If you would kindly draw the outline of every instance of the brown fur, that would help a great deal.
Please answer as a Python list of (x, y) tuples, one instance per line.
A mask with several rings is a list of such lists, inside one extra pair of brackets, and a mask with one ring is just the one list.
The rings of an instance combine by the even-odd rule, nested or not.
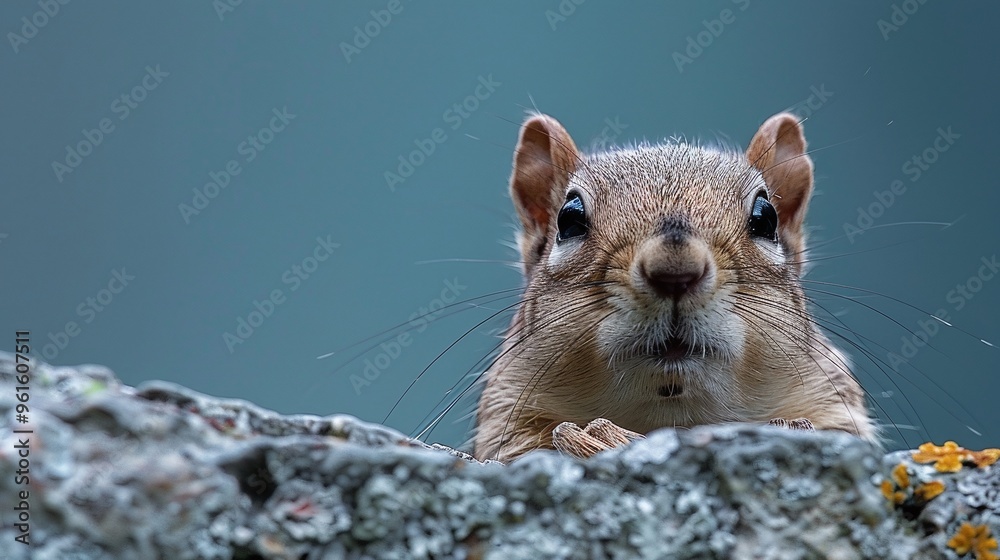
[[(487, 383), (479, 403), (475, 456), (509, 461), (532, 449), (552, 447), (552, 429), (566, 421), (582, 425), (600, 417), (641, 434), (662, 427), (738, 421), (763, 422), (778, 418), (808, 418), (817, 429), (840, 429), (874, 440), (876, 432), (866, 410), (863, 391), (849, 371), (845, 357), (833, 347), (811, 319), (799, 280), (805, 245), (803, 224), (812, 188), (812, 165), (800, 124), (790, 114), (779, 114), (764, 122), (744, 155), (677, 142), (618, 149), (582, 157), (565, 129), (551, 117), (534, 114), (522, 126), (511, 179), (511, 194), (524, 228), (519, 243), (527, 286), (499, 357), (487, 373)], [(557, 216), (569, 191), (580, 194), (590, 223), (586, 237), (557, 243)], [(778, 244), (750, 236), (747, 224), (756, 193), (764, 189), (778, 213)], [(666, 297), (652, 288), (650, 276), (702, 272), (706, 275), (682, 297)], [(696, 357), (679, 364), (655, 361), (656, 344), (679, 336)], [(660, 396), (665, 386), (683, 388), (679, 396)]]

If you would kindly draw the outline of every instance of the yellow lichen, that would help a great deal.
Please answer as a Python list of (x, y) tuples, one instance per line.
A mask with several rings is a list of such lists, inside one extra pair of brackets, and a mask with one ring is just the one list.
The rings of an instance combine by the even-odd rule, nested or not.
[(962, 467), (964, 463), (969, 463), (981, 468), (989, 466), (997, 462), (1000, 457), (1000, 449), (986, 449), (982, 451), (972, 451), (959, 446), (953, 441), (947, 441), (942, 447), (929, 442), (921, 445), (912, 455), (914, 461), (920, 463), (928, 463), (933, 462), (936, 470), (940, 472), (958, 472)]
[(884, 497), (895, 505), (899, 505), (904, 501), (906, 497), (904, 492), (896, 490), (891, 481), (887, 480), (883, 480), (881, 484), (881, 491)]
[(949, 455), (941, 458), (936, 461), (934, 466), (937, 471), (942, 472), (954, 473), (960, 471), (962, 467), (962, 461), (957, 455)]
[(883, 480), (880, 487), (883, 495), (887, 499), (892, 500), (895, 490), (893, 484), (888, 480)]
[(909, 476), (905, 463), (901, 463), (895, 467), (892, 472), (892, 477), (896, 484), (900, 489), (904, 489), (910, 486)]
[(975, 463), (977, 467), (984, 468), (994, 464), (1000, 459), (1000, 449), (990, 448), (977, 452), (971, 452), (971, 460)]
[(959, 555), (964, 555), (972, 552), (977, 560), (1000, 560), (1000, 556), (992, 552), (998, 548), (997, 540), (990, 536), (990, 531), (988, 526), (984, 524), (975, 526), (965, 521), (960, 527), (958, 531), (946, 544)]
[[(891, 470), (891, 479), (885, 479), (881, 482), (880, 489), (884, 497), (896, 506), (903, 504), (907, 499), (911, 492), (910, 488), (912, 483), (909, 472), (905, 463), (900, 463)], [(912, 496), (921, 502), (928, 502), (945, 491), (946, 487), (943, 482), (937, 480), (919, 484), (912, 488)]]
[(943, 482), (935, 480), (918, 485), (914, 490), (914, 496), (924, 501), (929, 501), (944, 492), (945, 486)]

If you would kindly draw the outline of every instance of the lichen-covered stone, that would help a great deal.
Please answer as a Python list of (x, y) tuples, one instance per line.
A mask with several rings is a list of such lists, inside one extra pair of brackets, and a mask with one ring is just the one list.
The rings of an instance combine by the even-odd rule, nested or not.
[[(30, 425), (15, 424), (12, 356), (0, 353), (0, 504), (0, 557), (14, 559), (170, 558), (175, 559), (285, 558), (499, 558), (505, 560), (553, 558), (749, 558), (762, 559), (959, 558), (952, 545), (989, 546), (985, 535), (1000, 533), (1000, 471), (996, 465), (941, 474), (932, 465), (913, 463), (911, 451), (885, 455), (856, 437), (838, 433), (806, 433), (743, 425), (713, 426), (681, 431), (661, 430), (636, 443), (581, 461), (549, 451), (531, 453), (510, 465), (479, 462), (411, 440), (394, 431), (345, 416), (278, 415), (243, 401), (212, 398), (173, 384), (158, 382), (135, 388), (122, 385), (107, 369), (94, 366), (70, 368), (37, 364), (32, 368)], [(23, 487), (16, 484), (15, 428), (31, 428), (30, 547), (17, 543), (12, 505)], [(890, 474), (905, 463), (907, 488), (900, 488)], [(941, 480), (945, 490), (926, 501), (939, 487), (919, 486)]]

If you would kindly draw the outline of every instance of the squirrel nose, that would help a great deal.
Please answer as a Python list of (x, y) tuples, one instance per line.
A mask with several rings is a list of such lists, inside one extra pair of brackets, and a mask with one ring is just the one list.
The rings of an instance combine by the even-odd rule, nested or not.
[(667, 217), (657, 233), (644, 241), (637, 250), (633, 280), (645, 289), (664, 299), (671, 299), (676, 302), (681, 298), (705, 290), (704, 286), (711, 275), (713, 263), (712, 251), (706, 241), (694, 233), (684, 220)]
[(640, 271), (646, 283), (658, 295), (663, 298), (678, 299), (692, 290), (708, 275), (708, 263), (701, 261), (683, 263), (683, 267), (670, 266), (671, 263), (660, 260), (651, 262), (640, 262)]

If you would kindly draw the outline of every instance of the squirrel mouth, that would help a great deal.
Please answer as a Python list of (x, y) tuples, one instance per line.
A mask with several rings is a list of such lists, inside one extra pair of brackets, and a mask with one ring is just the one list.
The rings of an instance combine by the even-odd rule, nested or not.
[(675, 362), (694, 357), (694, 353), (692, 347), (679, 337), (672, 336), (666, 340), (658, 342), (652, 349), (652, 354), (660, 360), (664, 362)]

